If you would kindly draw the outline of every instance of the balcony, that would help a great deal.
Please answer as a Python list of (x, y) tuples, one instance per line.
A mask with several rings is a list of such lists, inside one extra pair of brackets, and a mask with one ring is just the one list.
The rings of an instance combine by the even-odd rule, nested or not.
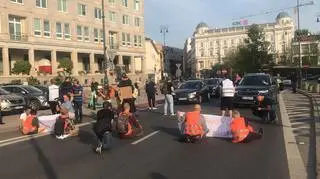
[(28, 36), (25, 34), (21, 34), (18, 33), (14, 34), (10, 34), (10, 40), (15, 41), (28, 41)]

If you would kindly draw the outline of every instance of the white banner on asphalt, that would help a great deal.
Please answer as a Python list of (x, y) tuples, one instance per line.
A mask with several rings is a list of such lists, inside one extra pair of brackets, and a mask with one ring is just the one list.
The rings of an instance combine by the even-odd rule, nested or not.
[(40, 127), (44, 127), (45, 128), (45, 132), (52, 133), (54, 131), (54, 127), (56, 120), (59, 115), (60, 114), (55, 114), (55, 115), (39, 116), (38, 118), (40, 126)]
[[(230, 128), (230, 124), (232, 120), (233, 119), (229, 117), (225, 117), (214, 115), (202, 114), (204, 117), (209, 131), (206, 136), (209, 137), (228, 138), (232, 138), (232, 134)], [(178, 127), (181, 132), (182, 130), (182, 121), (183, 121), (185, 116), (185, 112), (178, 112), (178, 120), (179, 118)]]

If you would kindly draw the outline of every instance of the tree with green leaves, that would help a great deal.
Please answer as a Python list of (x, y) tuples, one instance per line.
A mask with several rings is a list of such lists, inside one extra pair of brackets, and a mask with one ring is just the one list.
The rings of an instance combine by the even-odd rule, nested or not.
[(29, 75), (30, 73), (31, 67), (32, 67), (30, 63), (28, 62), (30, 61), (19, 60), (15, 62), (14, 67), (12, 70), (12, 73), (15, 74), (20, 74)]
[(59, 60), (59, 63), (58, 68), (62, 68), (63, 70), (69, 74), (70, 74), (72, 73), (73, 65), (72, 61), (70, 59), (66, 58)]

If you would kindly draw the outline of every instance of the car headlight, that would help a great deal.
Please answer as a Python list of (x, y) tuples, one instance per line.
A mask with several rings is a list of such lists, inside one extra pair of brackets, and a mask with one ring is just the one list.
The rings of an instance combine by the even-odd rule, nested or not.
[(42, 101), (46, 101), (47, 100), (46, 97), (42, 96), (39, 96), (38, 99)]
[(269, 90), (262, 90), (257, 92), (260, 92), (258, 93), (265, 94), (269, 92)]
[(196, 96), (196, 92), (192, 92), (194, 93), (189, 93), (188, 96), (190, 98), (194, 98)]

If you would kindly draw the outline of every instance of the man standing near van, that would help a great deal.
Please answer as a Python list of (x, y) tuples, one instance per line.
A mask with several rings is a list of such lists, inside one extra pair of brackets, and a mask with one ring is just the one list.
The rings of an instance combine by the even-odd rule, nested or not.
[(77, 123), (81, 123), (82, 121), (83, 114), (82, 110), (83, 98), (83, 88), (80, 84), (78, 80), (74, 80), (73, 91), (72, 91), (73, 96), (73, 100), (75, 112), (75, 116), (76, 120)]
[(233, 98), (235, 94), (235, 88), (233, 82), (229, 79), (228, 78), (226, 74), (222, 83), (222, 91), (221, 106), (222, 116), (226, 116), (225, 115), (226, 110), (229, 110), (229, 116), (232, 117), (233, 103)]
[(52, 112), (52, 114), (57, 114), (56, 106), (58, 105), (57, 99), (59, 99), (59, 86), (57, 86), (55, 82), (56, 82), (53, 78), (51, 81), (51, 85), (49, 85), (49, 101), (48, 101), (50, 108)]

